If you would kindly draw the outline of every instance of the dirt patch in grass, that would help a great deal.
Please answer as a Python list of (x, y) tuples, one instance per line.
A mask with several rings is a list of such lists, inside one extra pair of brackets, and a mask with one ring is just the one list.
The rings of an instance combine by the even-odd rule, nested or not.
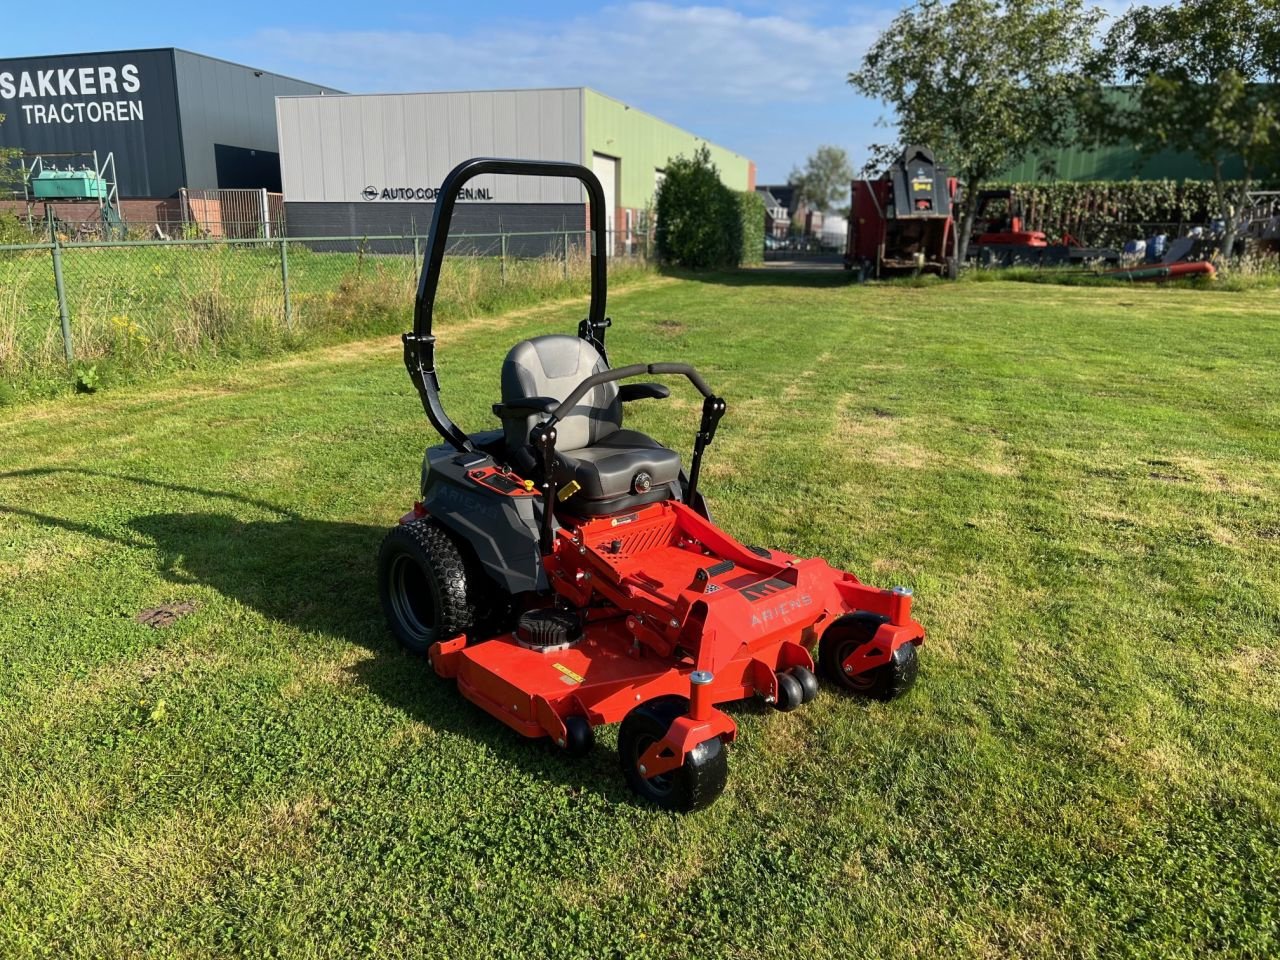
[(140, 624), (155, 629), (165, 628), (195, 611), (197, 605), (191, 601), (180, 601), (146, 609), (138, 613), (134, 620)]

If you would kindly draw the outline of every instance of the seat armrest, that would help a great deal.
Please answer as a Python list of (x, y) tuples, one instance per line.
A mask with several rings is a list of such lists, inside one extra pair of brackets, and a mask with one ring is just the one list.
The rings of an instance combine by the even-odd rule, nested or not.
[(530, 397), (518, 398), (494, 404), (492, 408), (494, 414), (501, 419), (516, 417), (526, 417), (532, 414), (551, 415), (559, 405), (559, 401), (554, 398), (541, 397)]
[(670, 396), (670, 388), (662, 383), (633, 383), (621, 385), (618, 391), (619, 399), (623, 402), (641, 399), (664, 399)]

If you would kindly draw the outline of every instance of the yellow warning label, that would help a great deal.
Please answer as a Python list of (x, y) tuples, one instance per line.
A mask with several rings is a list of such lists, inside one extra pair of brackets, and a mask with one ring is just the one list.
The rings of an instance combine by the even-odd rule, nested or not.
[(583, 682), (585, 678), (566, 666), (558, 662), (553, 664), (554, 668), (563, 674), (567, 680), (573, 683), (579, 684)]

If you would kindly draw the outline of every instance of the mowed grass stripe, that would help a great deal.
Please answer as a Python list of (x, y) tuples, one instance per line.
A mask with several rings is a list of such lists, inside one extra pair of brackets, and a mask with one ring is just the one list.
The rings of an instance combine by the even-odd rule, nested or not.
[[(682, 821), (631, 805), (606, 731), (597, 753), (577, 765), (517, 739), (392, 648), (373, 597), (373, 554), (384, 529), (415, 495), (421, 448), (432, 437), (390, 338), (0, 414), (0, 659), (0, 833), (0, 949), (11, 955), (249, 954), (346, 955), (362, 950), (444, 956), (1058, 955), (1276, 953), (1280, 674), (1280, 342), (1268, 295), (984, 284), (849, 287), (831, 280), (750, 272), (625, 289), (611, 300), (613, 361), (690, 360), (731, 404), (708, 460), (707, 489), (718, 521), (744, 540), (824, 556), (877, 583), (911, 583), (930, 636), (918, 687), (899, 704), (866, 706), (830, 693), (792, 716), (744, 705), (727, 794), (708, 812)], [(487, 428), (502, 355), (521, 336), (576, 329), (579, 302), (443, 328), (439, 356), (446, 404), (460, 424)], [(697, 418), (696, 395), (674, 382), (672, 400), (634, 405), (635, 424), (686, 449)], [(197, 602), (196, 612), (157, 632), (132, 621), (138, 610), (177, 599)]]

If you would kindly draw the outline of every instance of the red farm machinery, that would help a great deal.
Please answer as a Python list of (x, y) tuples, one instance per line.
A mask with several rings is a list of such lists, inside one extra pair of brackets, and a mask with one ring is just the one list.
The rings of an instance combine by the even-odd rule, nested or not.
[(933, 152), (927, 147), (911, 146), (877, 180), (861, 179), (854, 182), (844, 265), (861, 279), (878, 279), (894, 275), (932, 273), (954, 278), (957, 272), (955, 222), (952, 214), (958, 183), (934, 158)]

